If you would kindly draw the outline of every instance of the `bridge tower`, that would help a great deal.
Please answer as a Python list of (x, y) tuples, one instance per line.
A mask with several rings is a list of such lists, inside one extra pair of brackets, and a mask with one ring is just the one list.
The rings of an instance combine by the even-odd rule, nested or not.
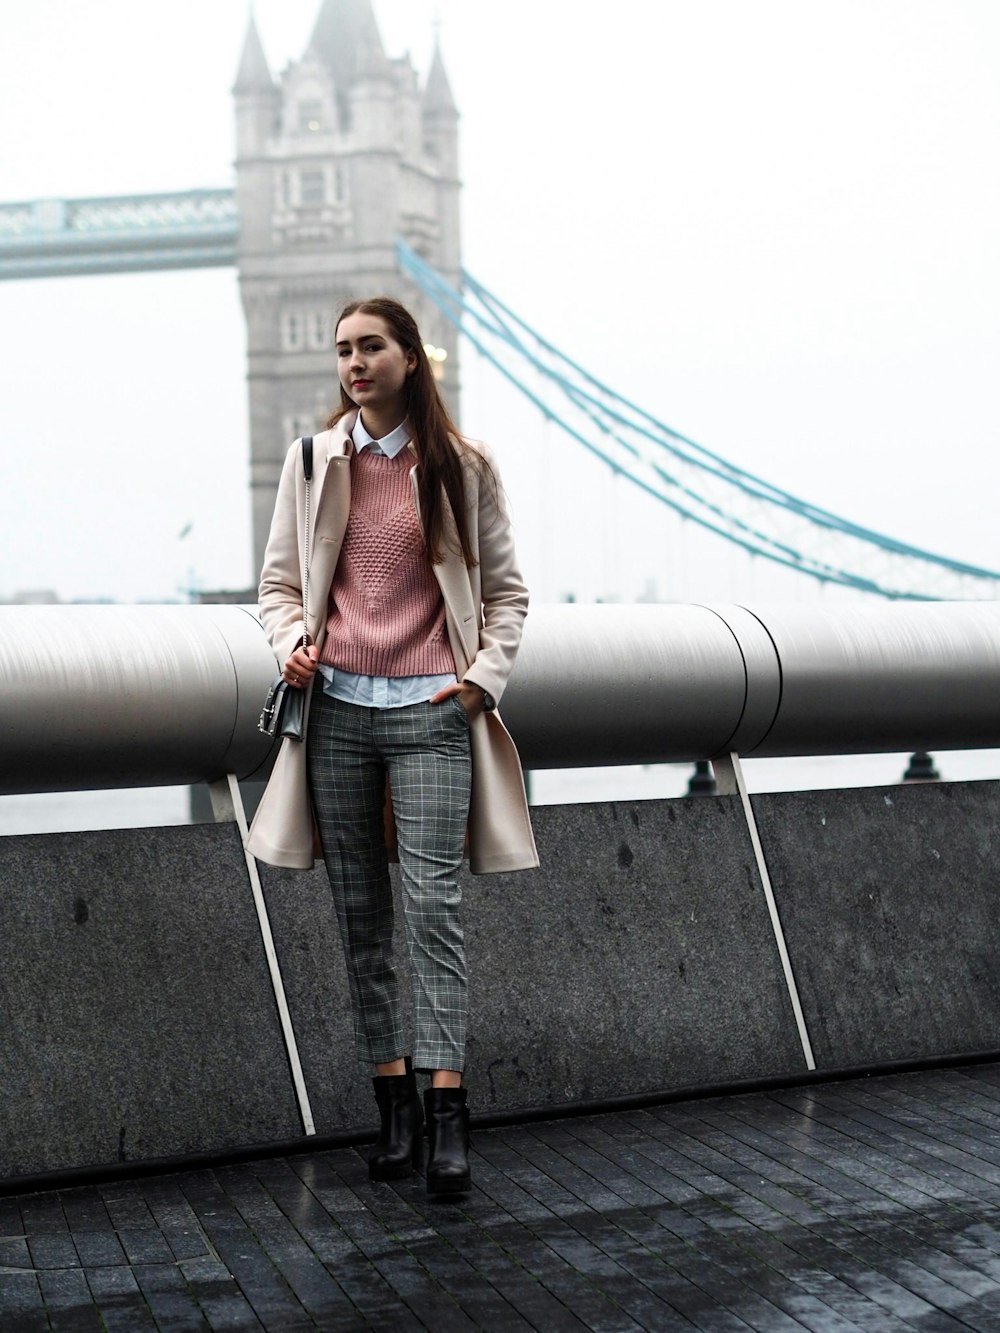
[(442, 387), (457, 414), (458, 360), (454, 333), (426, 297), (398, 271), (393, 242), (401, 236), (451, 282), (458, 283), (460, 264), (458, 114), (438, 48), (423, 87), (408, 57), (388, 57), (369, 0), (323, 0), (306, 52), (275, 81), (254, 22), (250, 20), (234, 88), (236, 131), (237, 268), (247, 333), (251, 489), (255, 570), (260, 568), (282, 462), (292, 439), (319, 430), (339, 396), (333, 354), (332, 325), (336, 312), (348, 299), (384, 293), (398, 297), (416, 313), (426, 340), (448, 353), (440, 363)]

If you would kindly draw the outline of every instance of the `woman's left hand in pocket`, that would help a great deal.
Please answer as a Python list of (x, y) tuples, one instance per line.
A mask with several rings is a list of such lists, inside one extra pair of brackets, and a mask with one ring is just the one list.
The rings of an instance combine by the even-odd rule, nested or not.
[(429, 703), (438, 704), (455, 694), (464, 708), (471, 723), (483, 710), (484, 692), (481, 687), (471, 682), (457, 682), (441, 689), (431, 696)]

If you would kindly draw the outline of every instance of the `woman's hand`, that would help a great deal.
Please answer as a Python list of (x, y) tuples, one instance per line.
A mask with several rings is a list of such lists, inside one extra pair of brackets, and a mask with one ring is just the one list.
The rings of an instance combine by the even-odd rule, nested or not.
[(472, 682), (457, 682), (441, 689), (431, 696), (429, 702), (433, 704), (439, 704), (452, 695), (457, 695), (471, 722), (483, 712), (484, 690)]
[(283, 680), (295, 687), (303, 688), (309, 684), (317, 669), (318, 657), (318, 651), (315, 645), (304, 647), (300, 646), (296, 648), (287, 660), (282, 671)]

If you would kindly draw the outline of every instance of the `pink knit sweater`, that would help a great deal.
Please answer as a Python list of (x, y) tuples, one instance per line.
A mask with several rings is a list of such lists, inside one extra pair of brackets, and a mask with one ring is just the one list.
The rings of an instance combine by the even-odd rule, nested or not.
[(453, 673), (456, 667), (447, 637), (443, 597), (429, 561), (414, 506), (410, 471), (414, 459), (406, 448), (393, 459), (364, 449), (351, 460), (351, 510), (329, 596), (327, 633), (320, 660), (325, 664), (359, 674), (391, 677)]

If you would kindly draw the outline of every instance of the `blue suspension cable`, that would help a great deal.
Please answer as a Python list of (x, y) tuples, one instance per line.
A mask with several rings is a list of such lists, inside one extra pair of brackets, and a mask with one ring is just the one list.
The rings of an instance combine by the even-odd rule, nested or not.
[[(612, 438), (632, 459), (642, 461), (642, 453), (607, 423), (614, 422), (667, 449), (685, 463), (705, 471), (746, 494), (750, 499), (779, 507), (813, 524), (861, 540), (887, 552), (947, 568), (953, 572), (997, 581), (1000, 574), (938, 556), (858, 526), (798, 499), (732, 464), (682, 436), (595, 379), (552, 346), (463, 270), (463, 281), (487, 312), (480, 312), (409, 247), (399, 240), (396, 249), (400, 263), (449, 321), (468, 338), (476, 350), (543, 413), (615, 472), (621, 472), (642, 490), (688, 519), (748, 551), (821, 580), (891, 597), (922, 600), (924, 595), (882, 586), (871, 579), (818, 560), (753, 527), (679, 480), (652, 459), (644, 459), (661, 481), (729, 526), (721, 527), (654, 488), (571, 426), (500, 362), (484, 344), (470, 332), (464, 314), (547, 377), (590, 422)], [(524, 343), (510, 324), (518, 325), (540, 347), (597, 389), (603, 399), (569, 380)], [(616, 402), (656, 428), (658, 435), (608, 406), (607, 399)], [(692, 458), (677, 442), (705, 456)]]

